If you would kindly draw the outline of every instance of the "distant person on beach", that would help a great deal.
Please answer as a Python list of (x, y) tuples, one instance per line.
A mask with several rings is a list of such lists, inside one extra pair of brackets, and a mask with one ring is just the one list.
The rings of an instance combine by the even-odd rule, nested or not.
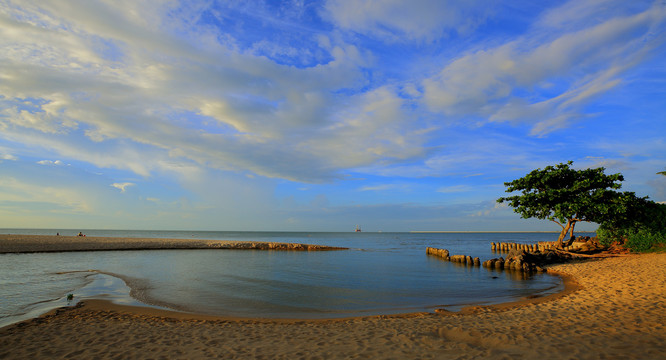
[(79, 232), (78, 236), (84, 236), (82, 232)]
[(60, 235), (59, 232), (55, 235), (58, 236)]

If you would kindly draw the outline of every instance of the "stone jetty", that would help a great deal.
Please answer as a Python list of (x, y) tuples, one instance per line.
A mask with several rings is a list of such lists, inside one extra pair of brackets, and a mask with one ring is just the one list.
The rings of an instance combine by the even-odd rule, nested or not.
[(180, 249), (178, 250), (203, 249), (274, 250), (307, 251), (344, 250), (345, 248), (309, 244), (289, 243), (211, 240), (201, 239), (174, 239), (152, 238), (125, 238), (82, 236), (34, 235), (24, 235), (0, 234), (0, 254), (13, 253), (58, 252), (83, 251), (151, 250)]
[(528, 244), (505, 242), (491, 243), (491, 250), (498, 252), (508, 252), (514, 249), (530, 252), (543, 251), (556, 248), (558, 242), (552, 241), (554, 242), (539, 242), (536, 244)]
[(532, 253), (523, 250), (515, 249), (511, 249), (505, 258), (497, 258), (488, 260), (483, 262), (482, 266), (489, 269), (504, 270), (510, 270), (526, 272), (546, 272), (545, 266), (551, 264), (566, 262), (574, 258), (574, 255), (578, 257), (582, 255), (577, 255), (567, 252), (555, 249), (549, 249)]
[(513, 250), (522, 250), (527, 252), (534, 253), (538, 251), (543, 252), (549, 250), (561, 249), (559, 250), (578, 252), (576, 251), (588, 252), (602, 249), (596, 237), (592, 238), (588, 236), (581, 236), (576, 238), (570, 239), (565, 242), (563, 247), (559, 248), (557, 241), (542, 241), (535, 244), (528, 244), (508, 242), (491, 242), (491, 250), (495, 252), (503, 252), (507, 253)]
[(436, 256), (448, 261), (465, 265), (470, 266), (477, 266), (477, 267), (481, 265), (480, 259), (477, 257), (472, 258), (471, 256), (461, 255), (450, 255), (449, 251), (445, 249), (440, 249), (429, 247), (426, 248), (426, 254)]
[(546, 270), (538, 264), (539, 260), (532, 254), (524, 250), (512, 249), (507, 256), (506, 259), (501, 257), (496, 259), (491, 259), (483, 262), (482, 266), (489, 269), (502, 270), (508, 270), (528, 272), (545, 272)]

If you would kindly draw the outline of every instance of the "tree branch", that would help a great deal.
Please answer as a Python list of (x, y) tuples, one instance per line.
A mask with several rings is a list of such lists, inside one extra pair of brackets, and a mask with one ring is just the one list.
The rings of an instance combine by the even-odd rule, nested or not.
[(547, 219), (557, 224), (563, 229), (565, 228), (565, 226), (558, 222), (552, 219)]

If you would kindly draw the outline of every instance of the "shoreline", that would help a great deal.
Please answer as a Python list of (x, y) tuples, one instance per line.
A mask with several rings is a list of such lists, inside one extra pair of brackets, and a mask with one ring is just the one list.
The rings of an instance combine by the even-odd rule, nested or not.
[[(0, 328), (0, 330), (25, 322), (40, 321), (39, 318), (48, 318), (71, 311), (96, 312), (114, 312), (120, 314), (126, 314), (146, 318), (154, 318), (179, 320), (225, 322), (294, 324), (306, 322), (327, 323), (369, 319), (394, 319), (411, 318), (425, 316), (447, 316), (472, 315), (484, 312), (500, 312), (522, 307), (556, 300), (578, 291), (581, 287), (572, 276), (562, 273), (554, 273), (563, 278), (565, 289), (559, 292), (536, 297), (528, 297), (509, 302), (487, 305), (476, 305), (464, 306), (460, 311), (451, 311), (444, 309), (437, 309), (433, 312), (414, 312), (394, 314), (354, 316), (329, 318), (283, 318), (239, 317), (182, 311), (142, 303), (142, 305), (128, 305), (116, 303), (110, 300), (95, 298), (90, 298), (79, 301), (76, 305), (55, 308), (35, 318), (29, 319)], [(100, 272), (102, 274), (116, 276), (108, 273)]]
[(103, 300), (86, 299), (76, 306), (55, 309), (41, 316), (0, 328), (0, 358), (14, 359), (30, 357), (109, 358), (142, 358), (147, 357), (206, 358), (213, 357), (236, 358), (433, 358), (527, 358), (562, 359), (567, 358), (590, 359), (610, 358), (647, 359), (661, 356), (666, 345), (666, 328), (662, 322), (666, 315), (666, 301), (662, 295), (666, 286), (666, 253), (656, 254), (624, 255), (548, 266), (548, 271), (564, 277), (565, 290), (555, 294), (496, 305), (467, 307), (458, 312), (419, 313), (330, 319), (284, 319), (238, 318), (191, 314), (140, 306), (119, 305)]
[(0, 234), (0, 254), (19, 253), (62, 252), (85, 251), (150, 250), (164, 250), (177, 249), (181, 250), (200, 249), (243, 250), (268, 250), (291, 251), (316, 251), (347, 250), (347, 248), (318, 245), (294, 243), (270, 242), (217, 240), (189, 239), (146, 238), (105, 237), (87, 236), (28, 235), (12, 234)]

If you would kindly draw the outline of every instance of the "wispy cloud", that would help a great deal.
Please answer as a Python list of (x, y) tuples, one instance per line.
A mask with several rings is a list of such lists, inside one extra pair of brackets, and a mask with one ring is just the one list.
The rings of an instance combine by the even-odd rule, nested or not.
[[(419, 118), (413, 104), (400, 97), (398, 88), (387, 85), (362, 89), (370, 83), (364, 72), (369, 55), (354, 44), (323, 42), (318, 49), (330, 54), (331, 61), (304, 68), (286, 66), (256, 55), (239, 52), (227, 42), (211, 42), (208, 26), (199, 28), (188, 19), (170, 19), (170, 31), (162, 18), (169, 10), (168, 5), (157, 7), (148, 18), (134, 15), (145, 11), (144, 5), (136, 4), (133, 10), (93, 3), (78, 6), (47, 1), (8, 8), (2, 20), (6, 52), (2, 60), (5, 73), (0, 89), (3, 95), (5, 136), (37, 143), (49, 135), (48, 146), (59, 153), (74, 156), (98, 166), (128, 169), (144, 177), (168, 164), (203, 165), (223, 170), (246, 171), (269, 177), (316, 182), (337, 178), (344, 169), (423, 158), (427, 153), (428, 132), (437, 130)], [(435, 77), (422, 79), (423, 101), (434, 112), (457, 117), (485, 117), (492, 121), (523, 121), (532, 123), (532, 134), (543, 135), (566, 126), (575, 119), (587, 116), (580, 110), (590, 99), (620, 84), (620, 74), (646, 56), (659, 38), (649, 35), (663, 24), (663, 9), (656, 6), (638, 14), (612, 17), (603, 22), (564, 32), (555, 15), (544, 16), (549, 31), (561, 31), (555, 38), (537, 27), (530, 34), (496, 47), (471, 52), (448, 63)], [(382, 7), (371, 2), (327, 2), (326, 9), (338, 26), (385, 35), (379, 29), (394, 29), (391, 34), (407, 39), (441, 36), (442, 29), (467, 28), (465, 12), (488, 15), (471, 2), (449, 3), (424, 1), (409, 5), (388, 1)], [(212, 10), (204, 5), (189, 9), (188, 16), (200, 15)], [(180, 38), (169, 32), (180, 26), (191, 26)], [(556, 79), (570, 79), (562, 83), (552, 82)]]
[[(36, 173), (76, 178), (77, 171), (105, 175), (88, 179), (97, 188), (116, 195), (134, 185), (143, 205), (180, 203), (158, 217), (176, 216), (179, 210), (196, 218), (196, 209), (213, 209), (231, 219), (242, 219), (229, 209), (266, 209), (266, 219), (290, 207), (282, 198), (293, 198), (296, 205), (353, 202), (359, 196), (378, 201), (405, 203), (407, 191), (378, 193), (400, 184), (429, 206), (441, 197), (462, 197), (478, 203), (476, 189), (507, 181), (529, 169), (563, 161), (598, 157), (615, 168), (626, 162), (641, 180), (664, 155), (663, 96), (666, 75), (659, 61), (665, 53), (666, 7), (662, 1), (583, 0), (526, 5), (513, 2), (354, 0), (315, 2), (105, 2), (7, 1), (0, 3), (0, 152), (1, 169), (18, 181), (35, 178)], [(652, 189), (642, 179), (637, 186)]]
[(468, 185), (453, 185), (455, 186), (450, 186), (438, 188), (436, 192), (445, 193), (461, 193), (470, 191), (474, 190), (472, 189), (474, 188)]
[(41, 160), (36, 162), (38, 163), (36, 164), (51, 166), (61, 166), (65, 164), (60, 160), (54, 160), (56, 161), (50, 160)]
[(136, 184), (129, 182), (125, 182), (121, 183), (114, 183), (110, 185), (113, 187), (119, 189), (121, 193), (123, 193), (125, 192), (127, 187), (133, 186)]
[(483, 6), (478, 6), (481, 2), (475, 0), (461, 1), (415, 0), (409, 2), (390, 0), (332, 0), (327, 2), (325, 7), (326, 13), (340, 28), (364, 34), (368, 34), (390, 42), (404, 42), (412, 40), (429, 41), (443, 37), (447, 37), (450, 32), (459, 33), (466, 33), (485, 20), (491, 13), (492, 4), (483, 3)]
[(381, 191), (398, 190), (402, 189), (403, 190), (408, 188), (408, 186), (406, 185), (392, 184), (382, 184), (378, 185), (370, 185), (359, 188), (359, 191)]
[(663, 6), (655, 6), (640, 13), (610, 17), (603, 22), (588, 24), (577, 23), (577, 28), (570, 29), (554, 20), (546, 21), (550, 26), (546, 29), (534, 28), (529, 34), (501, 45), (473, 52), (456, 59), (444, 67), (436, 77), (425, 79), (423, 83), (425, 103), (433, 110), (455, 117), (487, 118), (492, 121), (522, 121), (532, 124), (532, 135), (543, 135), (569, 126), (571, 121), (586, 116), (582, 108), (594, 97), (608, 91), (621, 83), (621, 74), (636, 65), (664, 40), (653, 33), (664, 28), (666, 21), (666, 11)]
[[(46, 186), (36, 183), (32, 183), (9, 176), (0, 176), (0, 203), (4, 203), (8, 206), (15, 203), (26, 203), (43, 208), (45, 203), (48, 212), (53, 213), (82, 214), (90, 213), (93, 209), (93, 207), (83, 194), (75, 189), (62, 186)], [(38, 226), (38, 224), (33, 224), (29, 226)]]

